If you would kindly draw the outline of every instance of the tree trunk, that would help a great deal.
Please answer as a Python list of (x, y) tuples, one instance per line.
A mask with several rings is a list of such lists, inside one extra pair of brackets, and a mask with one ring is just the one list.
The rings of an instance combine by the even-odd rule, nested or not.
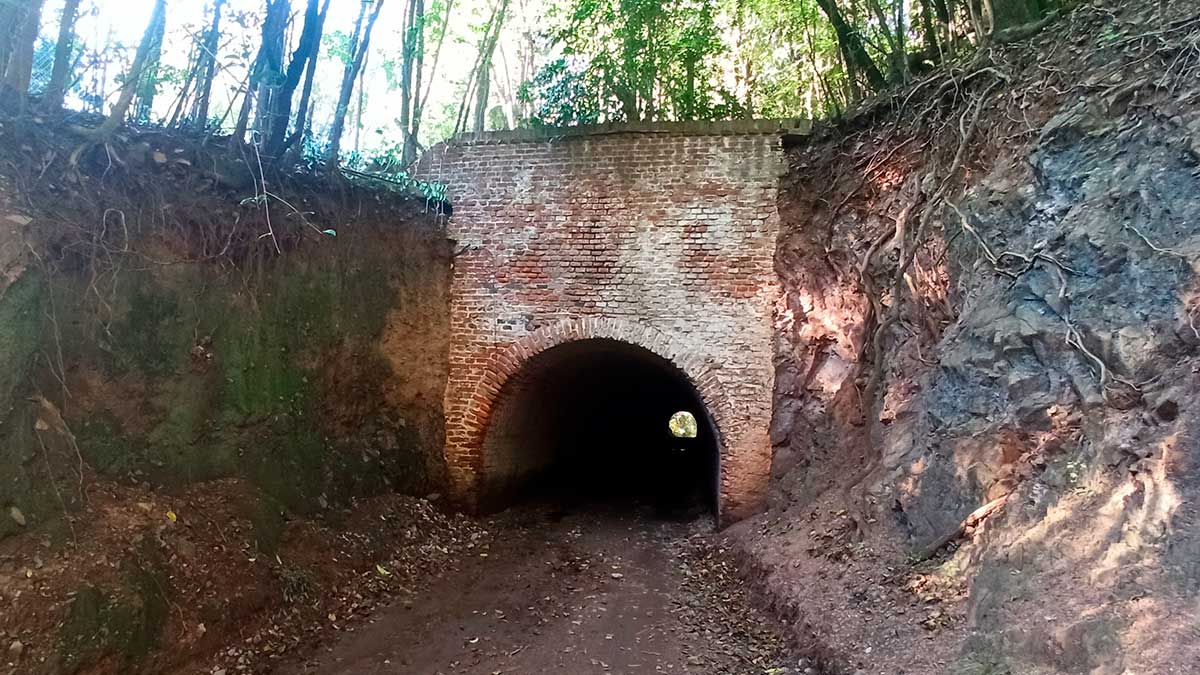
[(415, 50), (415, 62), (413, 68), (413, 86), (411, 91), (412, 105), (411, 119), (408, 130), (405, 136), (401, 159), (402, 165), (406, 168), (416, 161), (419, 135), (423, 110), (421, 98), (422, 81), (424, 65), (425, 39), (425, 7), (424, 0), (416, 0), (417, 43)]
[(482, 133), (484, 129), (487, 111), (487, 105), (490, 98), (490, 73), (493, 54), (506, 16), (509, 0), (501, 0), (500, 7), (490, 28), (490, 34), (485, 34), (485, 39), (481, 49), (481, 57), (478, 72), (479, 84), (476, 89), (475, 113), (473, 129), (476, 134)]
[(507, 0), (500, 0), (493, 8), (488, 21), (485, 25), (485, 31), (480, 40), (475, 62), (468, 76), (456, 120), (455, 133), (464, 132), (468, 121), (471, 117), (471, 102), (473, 98), (477, 100), (479, 84), (482, 78), (486, 77), (485, 72), (487, 65), (485, 55), (491, 43), (491, 35), (498, 22), (502, 22), (502, 16), (504, 9), (507, 5)]
[(0, 0), (0, 79), (4, 75), (11, 53), (19, 20), (23, 15), (25, 8), (20, 2), (12, 0)]
[(370, 43), (371, 34), (384, 0), (374, 0), (375, 6), (364, 28), (361, 24), (370, 0), (364, 0), (356, 25), (355, 35), (351, 45), (351, 61), (346, 66), (330, 135), (329, 144), (326, 160), (327, 169), (332, 173), (337, 167), (339, 159), (341, 138), (344, 130), (347, 113), (357, 78)]
[(304, 84), (292, 132), (281, 151), (285, 151), (302, 138), (307, 131), (311, 113), (310, 102), (314, 81), (318, 54), (314, 53), (313, 58), (309, 60), (306, 70)]
[(92, 130), (90, 134), (94, 139), (101, 140), (107, 138), (122, 124), (136, 93), (143, 74), (147, 67), (153, 47), (153, 41), (165, 26), (165, 10), (166, 0), (155, 0), (150, 21), (139, 46), (125, 82), (123, 83), (119, 99), (104, 122), (98, 127)]
[(28, 92), (31, 80), (35, 45), (39, 30), (43, 0), (26, 0), (20, 3), (26, 6), (17, 9), (14, 23), (11, 28), (11, 39), (2, 87), (10, 95), (15, 95), (23, 103)]
[(815, 0), (829, 19), (837, 37), (839, 45), (848, 68), (848, 75), (855, 72), (861, 72), (867, 79), (869, 85), (875, 90), (882, 90), (888, 83), (868, 54), (856, 29), (848, 24), (834, 0)]
[(259, 59), (260, 70), (256, 98), (255, 96), (256, 112), (254, 130), (259, 142), (268, 137), (275, 122), (274, 117), (276, 99), (284, 83), (283, 60), (287, 30), (289, 21), (290, 0), (269, 0), (264, 21)]
[(941, 62), (941, 49), (933, 19), (934, 11), (931, 6), (933, 0), (919, 0), (920, 8), (919, 7), (924, 49), (926, 59), (935, 64)]
[(213, 11), (213, 18), (204, 40), (201, 55), (202, 71), (196, 104), (192, 116), (192, 122), (200, 128), (207, 127), (212, 87), (216, 72), (217, 52), (219, 48), (220, 28), (223, 6), (226, 0), (216, 0)]
[[(303, 29), (297, 46), (294, 51), (281, 87), (275, 92), (268, 128), (264, 130), (267, 155), (277, 156), (284, 148), (287, 129), (291, 119), (292, 101), (301, 79), (316, 63), (330, 0), (324, 0), (323, 6), (318, 7), (319, 0), (309, 0), (306, 11)], [(306, 84), (306, 93), (311, 95), (311, 84)], [(306, 97), (302, 102), (302, 106), (307, 104)]]
[(173, 128), (177, 125), (191, 95), (191, 90), (202, 61), (202, 54), (203, 44), (196, 42), (188, 60), (187, 74), (178, 94), (175, 102), (172, 106), (172, 111), (165, 126)]
[(260, 92), (260, 87), (268, 68), (269, 53), (282, 35), (276, 37), (275, 32), (283, 33), (286, 22), (288, 0), (267, 0), (266, 15), (264, 19), (260, 47), (252, 66), (234, 133), (230, 139), (230, 147), (233, 148), (245, 143), (245, 135), (249, 125), (250, 114)]
[(52, 71), (49, 82), (43, 94), (42, 105), (44, 110), (56, 110), (62, 107), (68, 83), (68, 79), (71, 69), (75, 36), (74, 28), (78, 15), (80, 0), (66, 0), (60, 19), (60, 28), (55, 50), (55, 56)]
[(150, 48), (145, 63), (138, 76), (139, 84), (137, 91), (137, 106), (135, 107), (134, 118), (141, 122), (149, 121), (158, 87), (158, 73), (162, 50), (162, 45), (165, 34), (165, 21), (152, 25)]
[[(470, 112), (470, 104), (475, 88), (482, 55), (482, 49), (477, 51), (476, 58), (465, 82), (463, 93), (456, 119), (454, 130), (455, 134), (465, 131), (466, 121)], [(485, 27), (485, 31), (490, 31), (490, 27), (496, 16), (498, 5), (492, 9), (492, 13)]]
[(991, 33), (1032, 23), (1041, 18), (1043, 14), (1042, 10), (1037, 0), (991, 0), (985, 4), (990, 5), (991, 23)]
[(449, 21), (453, 8), (455, 0), (447, 0), (445, 14), (431, 66), (429, 81), (423, 94), (421, 94), (419, 108), (423, 111), (433, 87), (434, 79), (438, 66), (442, 49), (448, 30)]
[(906, 74), (906, 63), (902, 39), (903, 26), (897, 24), (895, 32), (889, 24), (887, 16), (879, 0), (867, 0), (868, 9), (872, 12), (877, 22), (887, 44), (889, 69), (893, 81), (904, 81)]
[(403, 60), (401, 78), (401, 101), (400, 122), (403, 136), (401, 155), (401, 165), (408, 167), (416, 158), (418, 141), (416, 136), (419, 132), (422, 112), (422, 75), (424, 57), (425, 9), (424, 0), (410, 0), (406, 17), (403, 50)]
[(363, 117), (365, 106), (365, 93), (366, 89), (365, 80), (365, 76), (368, 70), (369, 57), (369, 53), (365, 53), (363, 63), (359, 71), (359, 75), (357, 87), (357, 101), (355, 111), (355, 122), (354, 151), (357, 155), (361, 153), (361, 138), (363, 127)]

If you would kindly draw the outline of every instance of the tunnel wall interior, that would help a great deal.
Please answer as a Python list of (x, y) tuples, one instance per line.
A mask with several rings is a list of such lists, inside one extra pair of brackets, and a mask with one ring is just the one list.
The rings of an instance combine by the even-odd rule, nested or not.
[[(644, 504), (668, 515), (715, 509), (718, 478), (719, 436), (695, 387), (673, 364), (643, 348), (613, 340), (590, 339), (557, 346), (530, 359), (502, 390), (483, 441), (486, 460), (480, 506), (490, 511), (523, 496), (541, 496), (571, 503), (615, 502), (621, 504)], [(677, 438), (669, 430), (669, 417), (680, 411), (691, 412), (698, 420), (698, 435), (695, 439)]]
[[(785, 168), (778, 129), (716, 124), (566, 132), (532, 138), (504, 135), (438, 145), (424, 155), (416, 175), (443, 184), (454, 209), (446, 230), (457, 246), (452, 278), (450, 367), (446, 393), (446, 464), (454, 496), (468, 508), (479, 503), (494, 486), (488, 472), (499, 465), (484, 446), (500, 391), (528, 358), (567, 341), (607, 337), (638, 345), (671, 361), (695, 383), (722, 435), (717, 508), (723, 524), (748, 516), (764, 504), (771, 458), (769, 435), (773, 381), (773, 314), (780, 293), (773, 267), (778, 218), (776, 199), (779, 178)], [(537, 450), (505, 466), (538, 465)]]

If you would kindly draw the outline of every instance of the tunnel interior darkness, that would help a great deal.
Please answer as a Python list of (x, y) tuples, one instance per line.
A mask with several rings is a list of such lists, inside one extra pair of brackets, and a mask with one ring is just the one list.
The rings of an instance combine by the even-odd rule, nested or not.
[[(606, 504), (651, 506), (662, 515), (693, 514), (699, 510), (715, 511), (719, 460), (717, 433), (698, 393), (683, 373), (667, 360), (641, 347), (613, 340), (591, 338), (554, 347), (531, 358), (503, 387), (483, 441), (485, 468), (483, 495), (484, 508), (497, 509), (523, 498), (549, 498), (568, 505)], [(690, 411), (698, 421), (696, 438), (675, 438), (668, 425), (673, 413)]]

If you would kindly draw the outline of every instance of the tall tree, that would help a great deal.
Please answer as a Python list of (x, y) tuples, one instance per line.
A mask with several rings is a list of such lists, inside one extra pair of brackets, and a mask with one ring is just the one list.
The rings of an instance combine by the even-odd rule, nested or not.
[(102, 140), (111, 135), (124, 121), (134, 97), (138, 90), (141, 79), (146, 70), (152, 53), (155, 36), (161, 34), (166, 20), (166, 0), (155, 0), (150, 20), (140, 43), (133, 62), (121, 88), (118, 100), (103, 123), (91, 131), (90, 135), (93, 139)]
[(1047, 15), (1054, 6), (1051, 0), (982, 0), (984, 12), (988, 17), (991, 33), (1002, 31), (1032, 24)]
[(858, 30), (849, 24), (834, 0), (816, 0), (817, 4), (827, 16), (836, 34), (839, 45), (849, 73), (860, 73), (865, 76), (870, 87), (878, 91), (886, 87), (887, 81), (867, 52)]
[(399, 120), (402, 136), (401, 164), (406, 167), (415, 160), (420, 121), (420, 95), (424, 53), (425, 13), (425, 0), (409, 0), (403, 27), (402, 54), (400, 85), (401, 104)]
[[(280, 154), (285, 148), (286, 138), (295, 92), (306, 73), (311, 73), (315, 66), (319, 53), (320, 45), (330, 1), (308, 0), (302, 32), (287, 68), (282, 84), (274, 94), (271, 104), (271, 112), (262, 131), (267, 154), (274, 156)], [(302, 100), (300, 116), (304, 114), (303, 109), (307, 104), (307, 96)], [(306, 83), (306, 93), (311, 93), (311, 85)]]
[[(522, 95), (537, 101), (532, 116), (543, 121), (588, 123), (602, 119), (632, 121), (685, 117), (704, 118), (739, 116), (740, 108), (736, 96), (727, 91), (717, 59), (727, 50), (715, 23), (719, 6), (715, 0), (575, 0), (557, 16), (550, 33), (564, 57), (545, 66), (529, 82)], [(589, 90), (591, 96), (579, 96)]]
[(208, 120), (212, 89), (217, 70), (218, 50), (220, 45), (222, 12), (226, 0), (216, 0), (213, 6), (211, 21), (203, 39), (198, 70), (200, 79), (197, 89), (196, 103), (191, 114), (192, 123), (202, 128), (208, 124)]
[(492, 23), (490, 34), (486, 35), (481, 45), (477, 70), (477, 80), (473, 130), (477, 134), (484, 132), (486, 116), (490, 99), (490, 77), (492, 70), (492, 62), (498, 40), (506, 17), (509, 4), (509, 0), (500, 0), (499, 10)]
[(34, 51), (40, 25), (40, 21), (44, 0), (27, 0), (18, 3), (18, 7), (12, 17), (13, 22), (8, 32), (10, 36), (7, 48), (3, 48), (7, 56), (1, 88), (11, 95), (15, 95), (23, 102), (28, 92), (32, 75)]
[(159, 85), (159, 68), (161, 60), (162, 46), (165, 35), (165, 21), (151, 24), (149, 36), (150, 40), (149, 47), (144, 64), (137, 72), (139, 82), (137, 90), (137, 103), (134, 109), (134, 118), (141, 122), (148, 122), (153, 109), (154, 100), (157, 94)]
[[(421, 94), (416, 109), (423, 113), (425, 109), (435, 81), (434, 76), (437, 72), (443, 45), (449, 29), (449, 23), (455, 0), (446, 0), (443, 11), (438, 14), (439, 18), (437, 43), (435, 48), (429, 76), (425, 91)], [(421, 113), (414, 113), (414, 119), (419, 122)], [(417, 85), (414, 94), (418, 94), (421, 86)], [(419, 129), (415, 129), (412, 136), (416, 136)]]
[(2, 78), (6, 69), (12, 49), (18, 26), (21, 21), (26, 5), (18, 0), (0, 0), (0, 78)]
[(476, 109), (474, 117), (477, 123), (481, 121), (486, 111), (478, 111), (479, 106), (485, 108), (489, 97), (488, 72), (490, 68), (491, 55), (495, 48), (495, 44), (501, 30), (509, 0), (497, 0), (487, 21), (483, 26), (474, 63), (465, 83), (454, 130), (457, 133), (465, 131), (468, 121), (472, 119), (471, 113), (473, 100)]
[(270, 71), (273, 65), (277, 65), (282, 56), (276, 57), (276, 53), (281, 54), (284, 35), (286, 30), (289, 0), (266, 0), (266, 5), (261, 36), (260, 47), (253, 62), (233, 135), (230, 139), (231, 147), (236, 147), (244, 143), (252, 109), (257, 101), (263, 81)]
[[(349, 51), (350, 57), (345, 67), (337, 104), (330, 133), (326, 162), (327, 169), (332, 173), (337, 167), (340, 155), (341, 138), (344, 131), (346, 118), (356, 81), (369, 47), (371, 34), (385, 0), (363, 0)], [(373, 9), (364, 26), (364, 17), (373, 3)]]
[[(905, 80), (908, 72), (905, 41), (905, 34), (906, 30), (903, 11), (904, 1), (897, 1), (892, 3), (895, 9), (895, 16), (890, 18), (880, 0), (866, 0), (867, 5), (877, 21), (877, 28), (884, 38), (886, 45), (885, 49), (889, 71), (893, 81), (899, 82)], [(895, 26), (890, 25), (890, 21), (895, 21)]]
[[(256, 136), (260, 141), (267, 138), (274, 123), (274, 116), (277, 109), (277, 98), (285, 80), (283, 61), (290, 22), (290, 12), (291, 0), (277, 0), (270, 4), (264, 24), (261, 46), (258, 56), (259, 70), (258, 88), (255, 96), (256, 112), (253, 128)], [(286, 126), (287, 120), (282, 122)]]
[(59, 32), (55, 50), (55, 56), (50, 78), (43, 95), (42, 104), (45, 110), (56, 110), (62, 107), (65, 96), (74, 55), (75, 41), (75, 25), (81, 0), (66, 0), (61, 15)]

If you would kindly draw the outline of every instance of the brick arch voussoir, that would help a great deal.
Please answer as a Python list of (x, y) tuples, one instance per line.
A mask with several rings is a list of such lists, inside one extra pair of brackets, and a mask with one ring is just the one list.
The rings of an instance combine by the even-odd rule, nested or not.
[(607, 339), (625, 343), (645, 349), (668, 361), (685, 377), (698, 393), (716, 429), (718, 438), (724, 446), (724, 430), (730, 428), (733, 421), (732, 407), (714, 367), (703, 358), (687, 351), (663, 331), (623, 320), (604, 318), (583, 318), (563, 321), (547, 326), (519, 339), (502, 352), (493, 355), (470, 400), (465, 421), (470, 433), (470, 446), (479, 448), (502, 390), (507, 382), (532, 358), (552, 348), (572, 342), (593, 339)]

